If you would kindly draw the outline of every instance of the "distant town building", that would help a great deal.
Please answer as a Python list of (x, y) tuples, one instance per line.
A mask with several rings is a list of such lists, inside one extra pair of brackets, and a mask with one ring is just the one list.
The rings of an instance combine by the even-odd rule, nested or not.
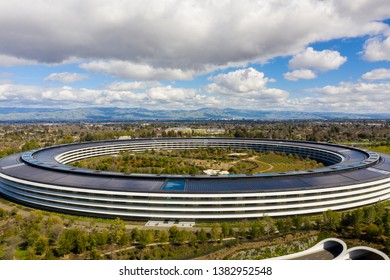
[(192, 134), (192, 128), (186, 127), (176, 127), (172, 128), (169, 128), (165, 130), (166, 133), (170, 132), (174, 132), (178, 133), (179, 132), (183, 134)]
[(193, 129), (193, 134), (196, 135), (218, 135), (223, 134), (225, 133), (225, 129), (213, 128), (202, 128), (200, 129)]
[(129, 140), (133, 138), (130, 136), (120, 136), (119, 135), (118, 140)]
[(173, 132), (178, 134), (180, 133), (186, 135), (220, 135), (225, 133), (225, 129), (215, 128), (195, 128), (195, 129), (188, 127), (172, 127), (174, 128), (169, 128), (165, 130), (166, 133)]

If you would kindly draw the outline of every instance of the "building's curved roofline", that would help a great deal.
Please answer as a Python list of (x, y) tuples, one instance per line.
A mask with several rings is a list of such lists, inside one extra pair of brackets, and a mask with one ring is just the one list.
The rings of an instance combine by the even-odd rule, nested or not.
[[(6, 175), (39, 183), (54, 184), (65, 186), (92, 189), (141, 192), (188, 193), (234, 193), (307, 190), (328, 187), (338, 187), (367, 182), (388, 178), (390, 173), (390, 157), (352, 147), (324, 143), (296, 141), (231, 138), (157, 138), (155, 139), (141, 139), (89, 142), (60, 145), (26, 152), (10, 156), (0, 160), (0, 172)], [(121, 150), (131, 150), (136, 151), (155, 148), (160, 149), (205, 147), (209, 146), (237, 147), (274, 150), (292, 152), (313, 157), (325, 158), (330, 164), (322, 168), (302, 171), (271, 173), (263, 173), (251, 175), (240, 174), (224, 175), (175, 175), (131, 174), (99, 171), (78, 168), (63, 164), (77, 159), (104, 154), (114, 154)], [(167, 186), (170, 182), (182, 182), (183, 186), (178, 188)]]
[[(338, 171), (353, 170), (359, 169), (373, 165), (379, 161), (380, 157), (377, 153), (363, 150), (352, 147), (337, 145), (329, 143), (323, 143), (303, 141), (285, 140), (252, 139), (242, 138), (156, 138), (154, 139), (143, 139), (104, 141), (77, 143), (55, 146), (29, 151), (22, 154), (21, 160), (29, 164), (42, 168), (66, 172), (86, 174), (98, 174), (102, 176), (150, 178), (189, 179), (218, 179), (243, 177), (247, 178), (266, 177), (295, 176), (316, 173), (334, 173)], [(290, 149), (295, 149), (293, 153), (299, 154), (303, 151), (311, 151), (325, 154), (329, 157), (332, 164), (325, 162), (328, 166), (311, 170), (284, 172), (249, 174), (207, 175), (146, 174), (109, 172), (83, 169), (66, 165), (66, 164), (89, 156), (87, 154), (80, 158), (71, 156), (84, 151), (89, 152), (100, 147), (109, 151), (97, 151), (94, 156), (113, 154), (121, 150), (131, 150), (164, 149), (165, 143), (178, 144), (192, 144), (199, 147), (204, 147), (221, 144), (230, 145), (234, 145), (239, 148), (241, 144), (244, 145), (249, 145), (253, 148), (265, 146), (267, 150), (271, 151), (283, 147)], [(142, 147), (138, 147), (141, 143)]]

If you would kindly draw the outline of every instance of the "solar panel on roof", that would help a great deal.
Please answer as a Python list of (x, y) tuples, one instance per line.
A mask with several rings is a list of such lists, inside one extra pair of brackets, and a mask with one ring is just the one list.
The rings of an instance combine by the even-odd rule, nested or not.
[(343, 176), (355, 179), (355, 180), (364, 181), (376, 178), (380, 179), (381, 178), (385, 178), (388, 176), (364, 169), (360, 169), (360, 170), (353, 171), (344, 173)]
[(185, 181), (183, 180), (169, 180), (163, 185), (162, 190), (168, 191), (166, 190), (177, 191), (183, 191), (185, 188)]
[(301, 180), (305, 182), (312, 187), (320, 187), (332, 185), (336, 184), (355, 183), (353, 179), (342, 176), (343, 175), (334, 174), (332, 175), (330, 174), (326, 176), (317, 176), (301, 178)]
[(114, 190), (133, 191), (159, 191), (164, 181), (162, 180), (146, 180), (138, 179), (140, 180), (134, 179), (130, 180), (128, 179), (112, 179), (109, 183), (104, 186)]

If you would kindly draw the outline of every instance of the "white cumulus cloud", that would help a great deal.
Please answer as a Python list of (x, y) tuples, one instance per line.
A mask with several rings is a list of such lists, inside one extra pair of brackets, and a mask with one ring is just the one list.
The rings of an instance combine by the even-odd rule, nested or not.
[(229, 103), (240, 107), (245, 106), (251, 106), (262, 103), (276, 103), (284, 100), (289, 96), (288, 92), (280, 89), (267, 87), (267, 83), (275, 81), (264, 76), (264, 73), (260, 72), (253, 68), (249, 68), (245, 69), (241, 69), (223, 74), (216, 75), (210, 79), (214, 82), (206, 86), (206, 91), (212, 94), (218, 94), (227, 96)]
[[(185, 88), (178, 88), (150, 82), (130, 83), (111, 85), (104, 89), (97, 89), (79, 88), (67, 86), (59, 87), (50, 87), (30, 86), (15, 84), (8, 82), (2, 82), (0, 85), (0, 101), (8, 106), (48, 107), (60, 105), (64, 108), (103, 106), (114, 107), (137, 107), (167, 109), (194, 109), (206, 106), (215, 107), (226, 105), (223, 101), (215, 97), (200, 94), (197, 89)], [(131, 87), (134, 91), (130, 90)]]
[(44, 80), (49, 81), (55, 81), (63, 83), (73, 83), (79, 81), (84, 80), (88, 78), (88, 75), (79, 73), (61, 72), (63, 73), (53, 73), (48, 76), (44, 78)]
[(191, 100), (196, 94), (196, 89), (175, 88), (171, 86), (164, 86), (162, 87), (157, 87), (151, 88), (146, 91), (146, 94), (150, 99), (164, 101), (164, 102), (179, 101)]
[(317, 77), (317, 76), (312, 70), (308, 69), (298, 69), (300, 70), (296, 70), (289, 72), (283, 74), (285, 79), (288, 80), (292, 81), (296, 81), (300, 79), (313, 79)]
[(317, 51), (311, 47), (307, 47), (304, 51), (297, 54), (293, 56), (293, 57), (289, 62), (288, 66), (292, 69), (310, 69), (320, 71), (326, 71), (338, 69), (339, 67), (347, 61), (347, 57), (343, 56), (342, 57), (338, 51), (327, 50)]
[(109, 90), (120, 91), (132, 91), (143, 90), (147, 88), (158, 87), (163, 86), (163, 84), (159, 82), (155, 81), (136, 81), (132, 82), (115, 82), (108, 84), (105, 88)]
[(80, 68), (90, 71), (95, 72), (102, 73), (126, 79), (147, 80), (188, 80), (192, 79), (195, 75), (195, 71), (191, 70), (182, 70), (178, 68), (170, 68), (154, 67), (150, 65), (146, 64), (139, 64), (121, 60), (100, 60), (80, 64)]
[(324, 87), (307, 90), (316, 94), (315, 96), (293, 100), (290, 102), (294, 102), (303, 109), (311, 111), (349, 112), (354, 113), (359, 113), (363, 112), (368, 113), (388, 113), (388, 104), (390, 104), (390, 83), (374, 83), (358, 82), (354, 83), (350, 82), (342, 82), (336, 85), (329, 85)]
[(225, 74), (220, 74), (211, 78), (212, 81), (214, 81), (214, 85), (221, 89), (220, 90), (219, 93), (226, 94), (245, 92), (257, 91), (265, 88), (266, 83), (270, 81), (270, 79), (265, 77), (263, 73), (258, 71), (253, 68), (248, 68), (246, 69), (241, 69)]
[[(261, 1), (252, 0), (232, 1), (225, 0), (217, 1), (179, 0), (164, 1), (158, 0), (135, 0), (131, 1), (75, 0), (59, 1), (55, 4), (45, 0), (35, 0), (33, 5), (28, 5), (22, 0), (0, 1), (0, 55), (18, 59), (4, 64), (10, 65), (33, 61), (39, 63), (50, 64), (61, 63), (75, 57), (86, 62), (81, 65), (84, 69), (130, 79), (172, 79), (185, 80), (214, 69), (224, 68), (229, 65), (244, 66), (250, 63), (265, 62), (270, 59), (280, 56), (294, 55), (312, 43), (341, 38), (380, 34), (388, 26), (380, 21), (390, 16), (390, 6), (388, 1), (378, 0), (343, 1), (281, 0)], [(319, 70), (337, 67), (340, 63), (340, 58), (336, 56), (336, 64), (319, 63), (311, 62), (309, 66), (299, 67)]]
[(366, 73), (362, 75), (362, 78), (366, 80), (390, 80), (390, 69), (382, 68), (378, 68), (380, 69), (375, 69)]
[(4, 55), (0, 53), (0, 67), (9, 67), (16, 66), (31, 65), (35, 65), (39, 63), (37, 61), (20, 58), (14, 56)]
[(367, 40), (364, 46), (363, 57), (365, 60), (374, 62), (375, 61), (390, 61), (390, 36), (386, 37), (387, 38), (377, 37), (371, 38)]

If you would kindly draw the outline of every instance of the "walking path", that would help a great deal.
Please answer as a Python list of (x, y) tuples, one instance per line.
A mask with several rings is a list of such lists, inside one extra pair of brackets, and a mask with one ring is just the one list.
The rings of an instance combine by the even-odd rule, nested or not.
[(257, 162), (262, 163), (260, 164), (268, 165), (269, 167), (268, 169), (259, 171), (259, 173), (262, 173), (267, 172), (273, 169), (274, 167), (274, 166), (268, 163), (266, 163), (262, 161), (257, 160)]

